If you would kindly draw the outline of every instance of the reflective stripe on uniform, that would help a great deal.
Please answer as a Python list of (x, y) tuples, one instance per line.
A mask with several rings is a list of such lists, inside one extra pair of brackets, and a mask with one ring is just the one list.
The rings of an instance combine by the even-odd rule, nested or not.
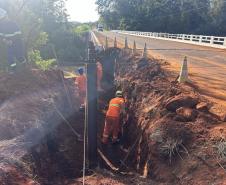
[(103, 134), (104, 139), (105, 138), (108, 138), (110, 136), (106, 134)]
[(119, 107), (120, 107), (120, 104), (110, 104), (110, 106)]

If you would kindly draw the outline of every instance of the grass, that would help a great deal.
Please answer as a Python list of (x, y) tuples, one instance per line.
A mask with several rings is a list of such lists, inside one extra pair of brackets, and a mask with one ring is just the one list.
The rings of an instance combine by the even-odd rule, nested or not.
[(177, 140), (170, 138), (171, 139), (167, 139), (167, 140), (160, 148), (160, 153), (167, 157), (169, 159), (170, 165), (172, 162), (173, 157), (179, 156), (183, 161), (182, 155), (181, 157), (181, 153), (185, 153), (188, 154), (188, 150), (186, 148), (183, 144), (182, 140)]
[(226, 141), (222, 140), (218, 143), (217, 143), (216, 147), (217, 149), (217, 153), (221, 160), (226, 160)]

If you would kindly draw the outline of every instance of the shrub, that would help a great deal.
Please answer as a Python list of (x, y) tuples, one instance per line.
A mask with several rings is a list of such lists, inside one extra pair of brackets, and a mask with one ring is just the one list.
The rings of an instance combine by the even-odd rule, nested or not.
[(47, 70), (56, 65), (56, 61), (55, 59), (43, 60), (40, 54), (40, 51), (38, 50), (34, 50), (30, 52), (29, 53), (28, 57), (29, 63), (32, 63), (30, 64), (34, 65), (38, 68), (42, 70)]
[(183, 159), (181, 155), (181, 153), (185, 153), (188, 154), (188, 150), (186, 148), (183, 144), (183, 141), (181, 140), (177, 140), (170, 138), (168, 139), (167, 140), (167, 141), (160, 146), (160, 154), (165, 157), (169, 159), (170, 165), (172, 162), (173, 157), (179, 156), (182, 160)]
[(83, 32), (88, 32), (92, 29), (91, 28), (88, 24), (83, 24), (78, 26), (74, 29), (74, 31), (75, 33), (80, 34), (85, 33)]
[(226, 141), (222, 140), (218, 143), (217, 144), (216, 146), (218, 155), (219, 156), (221, 160), (226, 160)]

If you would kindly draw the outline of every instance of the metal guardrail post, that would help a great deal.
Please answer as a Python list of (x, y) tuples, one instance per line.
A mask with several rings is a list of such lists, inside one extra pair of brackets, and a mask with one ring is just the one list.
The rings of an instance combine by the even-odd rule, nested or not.
[(87, 116), (88, 136), (88, 154), (89, 168), (92, 169), (96, 167), (97, 167), (97, 76), (95, 58), (95, 48), (93, 42), (89, 42), (88, 56), (89, 64), (88, 62), (86, 66), (87, 82), (87, 104), (86, 108)]
[(182, 40), (185, 40), (185, 34), (182, 35)]
[(199, 43), (202, 43), (202, 40), (203, 36), (201, 34), (199, 38)]

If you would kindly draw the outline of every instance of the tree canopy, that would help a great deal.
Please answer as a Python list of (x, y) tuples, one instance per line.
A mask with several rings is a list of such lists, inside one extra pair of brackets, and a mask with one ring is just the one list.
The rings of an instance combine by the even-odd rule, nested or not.
[(156, 32), (181, 33), (201, 34), (222, 35), (226, 35), (226, 0), (96, 0), (96, 4), (98, 5), (98, 11), (101, 16), (101, 20), (107, 28), (112, 29), (134, 30)]
[[(51, 59), (56, 57), (53, 51), (53, 47), (56, 51), (56, 55), (60, 62), (64, 63), (81, 61), (85, 57), (86, 45), (85, 41), (82, 34), (78, 34), (75, 30), (77, 26), (80, 26), (80, 24), (75, 24), (68, 22), (68, 18), (67, 11), (65, 5), (66, 0), (4, 0), (0, 0), (0, 8), (5, 9), (8, 13), (9, 19), (17, 23), (22, 31), (23, 37), (22, 37), (25, 47), (27, 59), (33, 58), (42, 58), (41, 62), (42, 61)], [(1, 63), (5, 63), (3, 59), (5, 56), (4, 47), (2, 43), (0, 43), (0, 47)], [(87, 27), (85, 31), (89, 31)], [(29, 56), (34, 55), (36, 56)]]

